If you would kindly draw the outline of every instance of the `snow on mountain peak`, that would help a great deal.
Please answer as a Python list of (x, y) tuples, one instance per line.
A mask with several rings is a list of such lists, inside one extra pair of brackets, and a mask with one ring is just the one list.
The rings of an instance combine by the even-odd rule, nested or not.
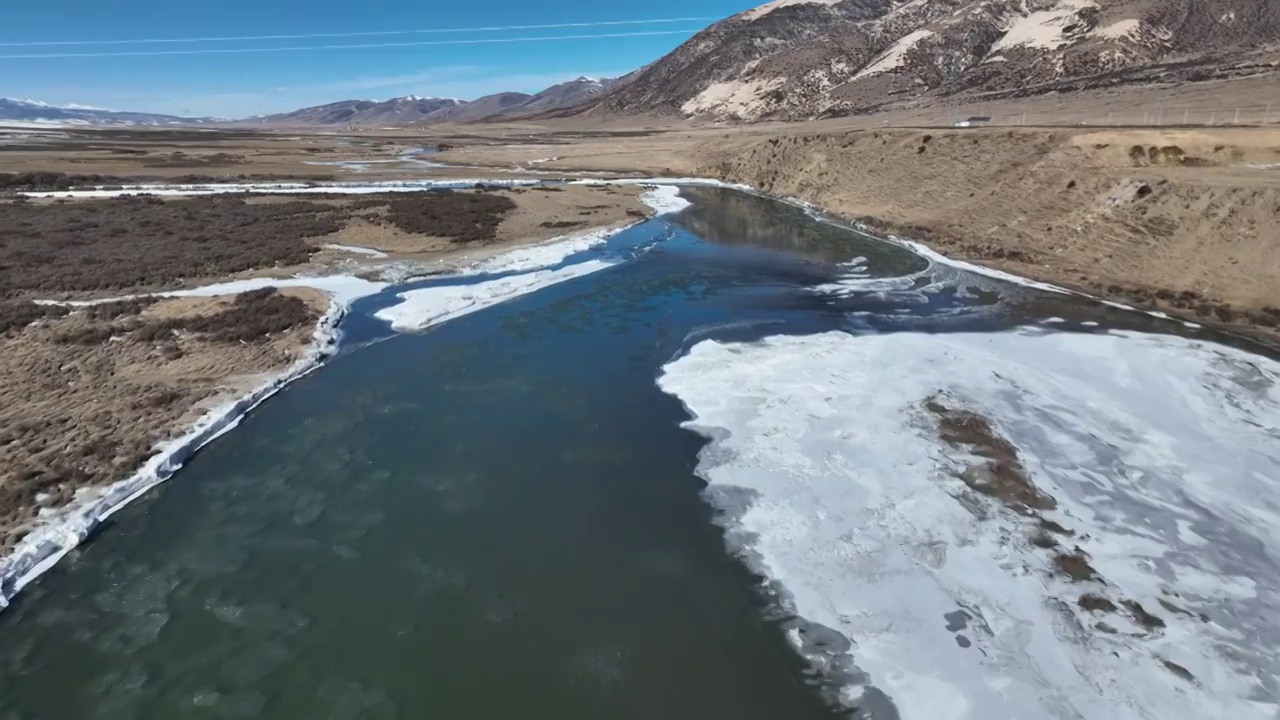
[(0, 98), (1, 100), (24, 106), (43, 108), (69, 110), (112, 112), (109, 109), (92, 106), (76, 104), (56, 105), (42, 101), (26, 98)]

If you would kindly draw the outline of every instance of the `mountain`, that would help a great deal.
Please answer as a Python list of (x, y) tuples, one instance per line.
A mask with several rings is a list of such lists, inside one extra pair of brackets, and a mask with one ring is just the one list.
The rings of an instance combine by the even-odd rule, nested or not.
[(534, 95), (519, 105), (504, 112), (505, 115), (521, 115), (548, 112), (577, 106), (595, 99), (613, 86), (616, 80), (592, 78), (586, 76), (552, 86)]
[(249, 120), (254, 123), (288, 126), (350, 125), (373, 126), (394, 126), (451, 122), (469, 122), (529, 116), (573, 108), (596, 99), (619, 84), (620, 79), (600, 79), (583, 76), (548, 88), (534, 95), (516, 92), (504, 92), (485, 96), (472, 101), (410, 96), (381, 102), (366, 100), (347, 100)]
[(147, 113), (114, 111), (77, 105), (56, 106), (38, 101), (0, 98), (0, 121), (47, 122), (94, 125), (159, 125), (200, 124), (216, 122), (214, 118), (196, 118)]
[(422, 119), (427, 123), (452, 122), (463, 122), (474, 121), (501, 114), (524, 103), (533, 97), (529, 94), (516, 92), (503, 92), (482, 97), (470, 102), (462, 103), (452, 107), (442, 109), (432, 113)]
[(435, 112), (456, 107), (463, 103), (457, 99), (421, 97), (411, 95), (380, 102), (369, 100), (346, 100), (297, 110), (292, 112), (251, 118), (252, 123), (290, 126), (311, 125), (338, 125), (389, 126), (417, 122)]
[(1013, 97), (1130, 83), (1194, 81), (1274, 71), (1280, 27), (1280, 3), (1276, 0), (776, 0), (710, 26), (583, 111), (590, 115), (664, 114), (733, 120), (798, 119), (870, 112), (890, 104), (920, 103), (945, 97), (983, 93), (988, 98)]

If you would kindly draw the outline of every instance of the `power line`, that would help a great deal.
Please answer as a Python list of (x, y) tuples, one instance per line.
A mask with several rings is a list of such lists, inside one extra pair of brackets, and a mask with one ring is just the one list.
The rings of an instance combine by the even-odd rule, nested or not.
[(249, 48), (223, 48), (184, 50), (133, 51), (74, 53), (28, 54), (0, 55), (0, 59), (32, 59), (152, 56), (263, 53), (318, 50), (335, 50), (427, 46), (462, 45), (532, 42), (609, 38), (693, 34), (697, 30), (676, 30), (621, 33), (610, 33), (543, 37), (495, 38), (445, 41), (426, 41), (395, 43), (383, 43)]
[[(431, 29), (326, 33), (224, 37), (178, 38), (122, 40), (85, 40), (0, 42), (0, 47), (67, 46), (78, 45), (115, 45), (177, 43), (222, 42), (272, 40), (290, 40), (374, 36), (398, 36), (420, 34), (477, 32), (617, 26), (710, 21), (719, 18), (690, 17), (686, 18), (667, 18), (644, 20), (630, 20), (528, 25), (518, 25), (466, 28), (435, 28)], [(26, 57), (54, 57), (49, 55)]]

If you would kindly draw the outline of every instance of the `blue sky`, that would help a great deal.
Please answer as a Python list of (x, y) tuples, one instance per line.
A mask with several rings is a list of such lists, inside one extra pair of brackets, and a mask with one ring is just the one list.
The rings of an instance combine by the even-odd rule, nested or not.
[[(629, 23), (678, 18), (722, 18), (760, 3), (752, 0), (650, 0), (630, 5), (586, 0), (464, 0), (447, 3), (397, 0), (223, 0), (211, 3), (176, 3), (171, 0), (63, 0), (38, 3), (6, 3), (0, 28), (0, 96), (127, 110), (234, 117), (283, 111), (348, 98), (382, 99), (409, 94), (469, 98), (504, 90), (532, 92), (581, 75), (616, 76), (646, 64), (677, 46), (711, 21)], [(137, 43), (131, 41), (304, 35), (370, 33), (332, 37)], [(505, 42), (335, 49), (315, 46), (438, 43), (497, 39)], [(578, 27), (478, 31), (472, 28), (589, 23)], [(230, 50), (300, 47), (304, 50), (239, 53)], [(526, 41), (519, 39), (601, 35), (571, 39)], [(412, 32), (408, 31), (469, 29), (464, 32)], [(177, 53), (192, 54), (118, 55), (122, 53)], [(61, 57), (21, 57), (17, 55), (57, 55)]]

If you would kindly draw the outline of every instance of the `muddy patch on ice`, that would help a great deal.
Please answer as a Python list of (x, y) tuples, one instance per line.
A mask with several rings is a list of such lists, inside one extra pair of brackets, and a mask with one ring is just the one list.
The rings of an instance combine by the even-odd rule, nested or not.
[(1018, 457), (1017, 449), (1006, 439), (998, 434), (987, 419), (978, 414), (946, 405), (942, 397), (933, 397), (925, 402), (925, 407), (937, 417), (941, 438), (957, 449), (967, 449), (984, 460), (967, 467), (959, 476), (970, 488), (984, 495), (997, 499), (1016, 512), (1027, 515), (1033, 514), (1035, 510), (1052, 510), (1058, 506), (1053, 498), (1037, 489)]

